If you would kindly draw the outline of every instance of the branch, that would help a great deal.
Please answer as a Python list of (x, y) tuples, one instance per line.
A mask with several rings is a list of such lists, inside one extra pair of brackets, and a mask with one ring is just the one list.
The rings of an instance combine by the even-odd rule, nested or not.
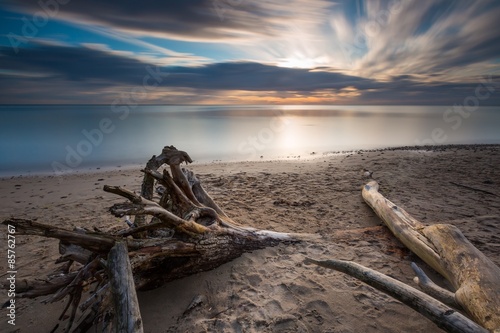
[(432, 297), (439, 300), (443, 303), (449, 306), (453, 307), (457, 309), (462, 309), (462, 307), (456, 302), (455, 298), (455, 294), (445, 289), (440, 287), (433, 282), (425, 273), (422, 269), (413, 262), (412, 261), (411, 266), (417, 276), (414, 278), (414, 282), (426, 293)]
[(488, 331), (458, 312), (445, 305), (428, 295), (397, 280), (378, 272), (353, 262), (338, 260), (332, 260), (318, 261), (307, 257), (304, 262), (306, 264), (312, 263), (319, 266), (339, 271), (354, 277), (364, 282), (373, 287), (386, 293), (414, 309), (432, 321), (439, 327), (451, 333), (487, 333)]
[(84, 233), (72, 231), (57, 227), (34, 222), (33, 220), (12, 218), (1, 222), (6, 225), (10, 224), (15, 226), (17, 233), (24, 235), (32, 235), (55, 238), (65, 242), (78, 245), (93, 252), (103, 253), (108, 251), (115, 244), (115, 239), (113, 236), (94, 233)]
[(159, 182), (166, 188), (166, 192), (170, 195), (173, 204), (172, 206), (178, 210), (178, 213), (182, 216), (186, 214), (197, 207), (201, 206), (201, 204), (196, 204), (191, 201), (186, 195), (178, 186), (171, 177), (165, 169), (163, 174), (156, 171), (146, 169), (142, 171), (149, 174), (153, 177)]
[[(147, 225), (143, 227), (129, 229), (125, 232), (117, 235), (101, 234), (95, 234), (93, 233), (85, 234), (35, 222), (31, 220), (10, 218), (1, 223), (14, 225), (18, 234), (23, 235), (34, 235), (59, 239), (62, 242), (78, 246), (96, 253), (107, 254), (114, 245), (116, 241), (121, 239), (129, 233), (132, 235), (137, 228), (138, 232), (161, 227), (158, 225)], [(176, 248), (188, 251), (187, 246), (183, 246), (184, 242), (171, 239), (144, 239), (140, 240), (130, 239), (126, 239), (128, 248), (132, 251), (139, 250), (146, 248), (151, 248), (160, 247), (163, 249), (171, 249), (174, 253)], [(163, 222), (160, 222), (163, 228), (165, 226)], [(44, 289), (49, 288), (49, 286), (41, 288)]]
[(116, 194), (127, 198), (133, 203), (120, 204), (116, 204), (111, 207), (110, 211), (114, 216), (121, 217), (125, 215), (141, 215), (145, 214), (154, 216), (164, 222), (166, 226), (175, 228), (179, 231), (194, 234), (198, 234), (206, 232), (207, 228), (197, 223), (191, 221), (187, 221), (179, 217), (168, 211), (155, 202), (144, 198), (127, 189), (121, 187), (104, 185), (104, 191)]
[(17, 287), (16, 293), (16, 297), (25, 298), (35, 298), (41, 296), (49, 295), (54, 293), (68, 284), (73, 281), (77, 274), (77, 272), (73, 272), (63, 275), (55, 276), (47, 280), (40, 280), (24, 281), (25, 285), (21, 288), (18, 287), (19, 283), (15, 286)]
[(202, 186), (201, 182), (191, 170), (183, 169), (183, 170), (190, 185), (194, 194), (198, 200), (200, 202), (204, 205), (213, 209), (221, 216), (228, 217), (222, 209), (215, 203), (211, 197), (205, 190)]

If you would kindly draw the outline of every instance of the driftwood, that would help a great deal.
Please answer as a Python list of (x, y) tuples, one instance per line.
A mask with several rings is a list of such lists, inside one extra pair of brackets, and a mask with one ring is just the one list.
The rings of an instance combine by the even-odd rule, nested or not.
[(123, 241), (118, 241), (110, 251), (108, 255), (108, 268), (110, 279), (110, 284), (113, 296), (115, 313), (116, 313), (115, 322), (116, 332), (123, 333), (142, 333), (143, 329), (138, 300), (135, 288), (133, 276), (126, 245)]
[[(500, 269), (489, 259), (471, 244), (455, 226), (446, 224), (426, 226), (415, 219), (404, 210), (382, 196), (378, 191), (378, 183), (373, 181), (364, 186), (362, 193), (364, 200), (378, 215), (397, 238), (406, 246), (447, 279), (457, 290), (453, 293), (434, 284), (415, 263), (410, 263), (416, 275), (414, 281), (425, 293), (383, 274), (353, 262), (338, 260), (316, 260), (307, 258), (303, 261), (307, 264), (311, 263), (348, 274), (392, 296), (430, 319), (439, 327), (449, 332), (500, 332)], [(466, 317), (459, 312), (465, 310), (473, 320)]]
[[(49, 296), (43, 302), (53, 302), (70, 298), (59, 320), (66, 321), (66, 332), (85, 332), (97, 324), (103, 332), (142, 332), (142, 321), (135, 291), (155, 288), (169, 281), (214, 268), (235, 258), (246, 252), (285, 242), (315, 238), (310, 235), (301, 235), (254, 229), (237, 224), (221, 209), (202, 187), (200, 181), (191, 171), (181, 168), (180, 164), (193, 162), (188, 154), (171, 146), (164, 148), (159, 156), (153, 156), (146, 165), (140, 194), (121, 187), (104, 185), (104, 191), (126, 198), (127, 202), (113, 205), (109, 210), (114, 216), (125, 217), (129, 228), (111, 233), (81, 229), (69, 230), (29, 220), (11, 218), (2, 223), (14, 226), (18, 235), (34, 235), (59, 239), (61, 256), (57, 261), (61, 266), (45, 280), (27, 281), (17, 286), (16, 297), (28, 297)], [(393, 296), (426, 316), (448, 332), (486, 332), (480, 325), (492, 332), (500, 332), (500, 269), (477, 249), (452, 225), (425, 226), (381, 195), (376, 182), (370, 182), (363, 189), (362, 196), (400, 241), (451, 282), (456, 291), (452, 293), (437, 286), (413, 263), (416, 282), (426, 294), (384, 275), (354, 263), (337, 260), (319, 261), (307, 258), (306, 262), (313, 263), (349, 274)], [(465, 310), (476, 323), (465, 317), (457, 310)], [(169, 165), (169, 170), (157, 171), (165, 164)], [(134, 222), (130, 222), (129, 216), (135, 216)], [(155, 198), (155, 184), (159, 195)]]
[[(159, 156), (153, 156), (144, 169), (144, 177), (140, 195), (125, 188), (105, 185), (103, 190), (127, 198), (128, 202), (113, 205), (109, 212), (118, 217), (136, 215), (132, 227), (115, 233), (108, 233), (79, 229), (73, 231), (28, 220), (11, 218), (2, 223), (15, 226), (17, 235), (35, 235), (59, 239), (62, 267), (45, 281), (28, 281), (23, 288), (18, 288), (17, 297), (36, 297), (44, 295), (51, 295), (45, 302), (57, 301), (69, 296), (70, 300), (60, 319), (71, 306), (71, 313), (65, 331), (84, 332), (99, 322), (104, 332), (114, 327), (121, 332), (140, 332), (142, 324), (134, 291), (156, 288), (169, 281), (203, 271), (209, 270), (238, 257), (245, 252), (276, 245), (281, 242), (294, 241), (308, 236), (260, 230), (239, 225), (227, 216), (204, 190), (199, 179), (191, 172), (180, 167), (183, 162), (193, 162), (188, 154), (172, 146), (164, 148)], [(90, 295), (85, 301), (81, 302), (83, 288), (91, 288)], [(154, 201), (154, 184), (159, 186), (161, 197)], [(170, 171), (157, 172), (164, 163), (169, 166)], [(78, 322), (74, 324), (78, 306), (82, 313)]]
[(307, 258), (304, 263), (313, 263), (320, 266), (342, 272), (352, 276), (366, 283), (375, 288), (385, 292), (422, 314), (434, 322), (439, 327), (451, 333), (487, 333), (488, 331), (455, 310), (447, 306), (430, 296), (395, 279), (373, 270), (353, 262), (338, 260), (329, 260), (319, 261)]
[(377, 191), (379, 187), (377, 182), (371, 180), (362, 190), (363, 197), (366, 202), (385, 223), (395, 236), (407, 247), (450, 282), (455, 289), (455, 300), (475, 321), (490, 331), (500, 333), (500, 268), (469, 242), (456, 226), (445, 224), (439, 224), (428, 226), (423, 225), (404, 210), (387, 199)]
[(443, 303), (456, 309), (462, 309), (455, 299), (455, 294), (437, 285), (426, 275), (424, 271), (413, 262), (412, 261), (411, 266), (414, 271), (416, 276), (414, 277), (413, 281), (427, 294), (442, 302)]

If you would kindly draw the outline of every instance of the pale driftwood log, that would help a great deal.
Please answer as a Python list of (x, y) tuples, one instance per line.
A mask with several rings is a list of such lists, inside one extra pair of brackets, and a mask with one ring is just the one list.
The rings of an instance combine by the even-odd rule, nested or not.
[(126, 243), (122, 241), (118, 241), (110, 251), (108, 255), (107, 266), (110, 278), (110, 284), (114, 302), (115, 320), (115, 328), (117, 333), (139, 333), (143, 332), (143, 326), (132, 271), (129, 259)]
[(487, 329), (494, 332), (500, 332), (500, 268), (469, 242), (456, 226), (445, 224), (439, 224), (428, 226), (423, 225), (404, 210), (387, 199), (378, 192), (379, 184), (375, 181), (370, 181), (362, 190), (363, 197), (366, 202), (384, 222), (392, 232), (401, 242), (449, 281), (456, 290), (455, 299), (466, 312), (478, 323)]
[(458, 312), (426, 294), (395, 279), (376, 271), (353, 262), (333, 259), (329, 260), (319, 261), (308, 258), (304, 261), (306, 264), (311, 263), (327, 268), (336, 270), (345, 273), (358, 279), (377, 289), (382, 291), (388, 294), (414, 309), (432, 321), (439, 327), (451, 333), (487, 333), (488, 331), (473, 321)]
[[(112, 288), (132, 288), (130, 274), (118, 274), (115, 267), (110, 273), (106, 263), (113, 257), (117, 242), (128, 248), (128, 257), (136, 290), (143, 290), (155, 288), (169, 281), (215, 268), (238, 257), (243, 253), (284, 242), (316, 238), (310, 235), (301, 235), (262, 230), (241, 226), (228, 217), (206, 192), (201, 185), (200, 180), (191, 172), (180, 167), (181, 162), (193, 162), (187, 153), (170, 146), (164, 148), (158, 157), (154, 156), (147, 164), (140, 194), (118, 186), (105, 186), (103, 190), (124, 197), (128, 202), (113, 205), (109, 210), (113, 215), (120, 217), (133, 215), (137, 217), (133, 227), (110, 233), (80, 229), (73, 231), (25, 219), (6, 219), (3, 224), (14, 225), (17, 235), (34, 235), (59, 239), (61, 257), (58, 261), (65, 265), (45, 281), (27, 281), (17, 296), (34, 298), (43, 295), (51, 295), (47, 301), (58, 301), (69, 295), (70, 300), (64, 312), (71, 306), (71, 316), (66, 331), (71, 331), (83, 289), (93, 287), (89, 297), (80, 304), (82, 315), (73, 332), (84, 332), (98, 322), (103, 329), (112, 327), (110, 319), (119, 314), (128, 304), (128, 298), (123, 298), (113, 308), (111, 293)], [(154, 186), (156, 182), (165, 188), (159, 200), (154, 199)], [(168, 164), (171, 174), (167, 170), (157, 171), (164, 163)], [(114, 280), (121, 275), (122, 281)], [(132, 327), (138, 323), (133, 319)], [(76, 262), (79, 266), (71, 266)]]

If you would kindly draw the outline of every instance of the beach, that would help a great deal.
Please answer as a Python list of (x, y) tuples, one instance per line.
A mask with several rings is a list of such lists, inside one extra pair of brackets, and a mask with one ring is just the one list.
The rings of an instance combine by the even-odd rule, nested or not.
[[(247, 162), (214, 162), (187, 166), (197, 174), (206, 190), (229, 216), (242, 225), (281, 232), (308, 233), (320, 236), (314, 240), (280, 245), (246, 254), (211, 271), (199, 273), (167, 284), (157, 289), (138, 293), (145, 332), (386, 332), (442, 332), (435, 324), (403, 304), (355, 279), (341, 273), (302, 263), (305, 258), (350, 260), (381, 272), (415, 287), (410, 262), (417, 262), (437, 284), (449, 288), (447, 282), (401, 244), (390, 232), (361, 197), (361, 187), (369, 181), (364, 172), (373, 172), (372, 178), (379, 182), (382, 194), (425, 224), (449, 223), (457, 226), (470, 241), (496, 264), (500, 266), (500, 145), (458, 145), (454, 146), (408, 147), (312, 155), (285, 159)], [(59, 176), (52, 175), (0, 178), (0, 217), (2, 221), (10, 217), (35, 219), (39, 222), (67, 228), (82, 227), (111, 231), (127, 228), (123, 219), (113, 217), (108, 211), (109, 206), (123, 201), (121, 197), (102, 191), (104, 185), (119, 185), (135, 191), (140, 191), (142, 175), (138, 168), (117, 168), (105, 171), (81, 172)], [(17, 278), (19, 283), (26, 278), (43, 278), (57, 267), (54, 263), (59, 256), (57, 240), (33, 236), (15, 235)], [(48, 332), (56, 325), (67, 300), (45, 305), (42, 297), (33, 300), (23, 299), (16, 300), (16, 326), (6, 325), (6, 309), (1, 310), (0, 332)], [(0, 260), (0, 272), (3, 281), (8, 270), (6, 260)], [(1, 243), (7, 244), (6, 226), (2, 226)], [(202, 302), (188, 311), (188, 305), (197, 297)], [(1, 303), (8, 300), (6, 291), (2, 290)], [(3, 245), (2, 254), (8, 249)]]

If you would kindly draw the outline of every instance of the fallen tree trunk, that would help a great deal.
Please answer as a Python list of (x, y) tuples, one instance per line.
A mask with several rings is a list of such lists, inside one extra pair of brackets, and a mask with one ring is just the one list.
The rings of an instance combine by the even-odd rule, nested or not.
[(363, 197), (366, 202), (384, 222), (396, 237), (406, 246), (449, 281), (455, 289), (455, 298), (458, 304), (478, 323), (492, 332), (500, 332), (500, 268), (469, 242), (456, 226), (445, 224), (426, 226), (415, 219), (403, 209), (394, 204), (377, 191), (379, 187), (377, 182), (371, 180), (362, 190)]
[[(113, 205), (109, 212), (118, 217), (133, 215), (137, 216), (131, 228), (112, 233), (80, 229), (73, 231), (24, 219), (11, 218), (2, 223), (15, 227), (17, 235), (35, 235), (59, 239), (61, 257), (58, 261), (65, 265), (45, 281), (28, 281), (17, 296), (33, 298), (42, 295), (51, 295), (46, 302), (58, 301), (69, 295), (70, 300), (65, 310), (72, 306), (72, 311), (66, 332), (71, 330), (84, 287), (95, 286), (89, 297), (81, 304), (82, 316), (73, 332), (85, 332), (91, 325), (100, 322), (104, 328), (113, 325), (111, 318), (119, 318), (118, 327), (123, 327), (127, 331), (139, 331), (140, 319), (136, 310), (124, 314), (127, 307), (137, 302), (133, 299), (132, 290), (145, 290), (158, 287), (169, 281), (215, 268), (247, 252), (284, 242), (311, 238), (310, 236), (275, 232), (240, 226), (227, 216), (202, 187), (199, 179), (191, 172), (180, 167), (181, 162), (191, 163), (191, 159), (188, 154), (171, 146), (164, 148), (159, 156), (155, 156), (147, 163), (140, 195), (122, 187), (104, 185), (104, 191), (125, 197), (129, 201)], [(128, 273), (120, 273), (119, 268), (129, 262), (134, 281)], [(128, 293), (118, 298), (113, 310), (111, 292), (115, 294)], [(159, 199), (154, 199), (154, 187), (156, 183), (161, 190)], [(170, 171), (157, 172), (163, 164), (168, 164)], [(128, 257), (122, 254), (128, 248)], [(116, 264), (117, 259), (123, 264)]]

